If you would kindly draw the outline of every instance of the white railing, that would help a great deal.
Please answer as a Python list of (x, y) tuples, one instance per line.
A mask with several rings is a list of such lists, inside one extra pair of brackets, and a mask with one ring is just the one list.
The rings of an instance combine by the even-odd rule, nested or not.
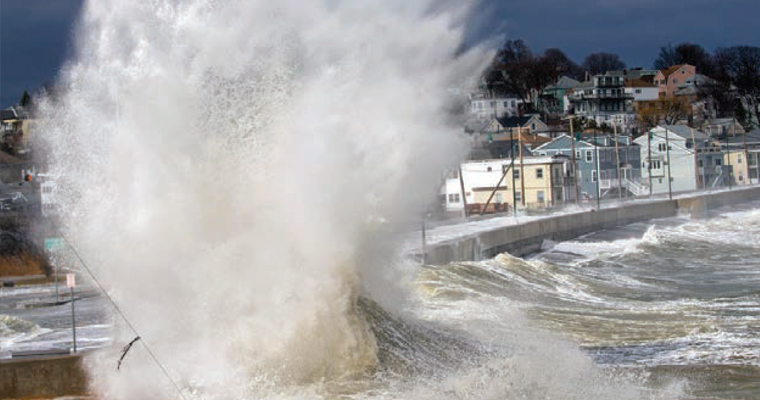
[(623, 186), (625, 187), (632, 193), (636, 196), (641, 196), (649, 194), (649, 187), (648, 187), (627, 179), (623, 179)]

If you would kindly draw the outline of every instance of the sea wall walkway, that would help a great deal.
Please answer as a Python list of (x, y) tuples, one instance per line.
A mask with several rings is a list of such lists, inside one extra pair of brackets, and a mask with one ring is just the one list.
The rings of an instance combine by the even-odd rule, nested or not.
[(706, 217), (711, 210), (722, 206), (760, 200), (760, 187), (750, 187), (718, 192), (686, 195), (670, 200), (657, 200), (646, 202), (633, 202), (615, 207), (547, 217), (533, 220), (523, 223), (499, 227), (426, 246), (425, 262), (429, 264), (442, 264), (460, 261), (476, 261), (493, 257), (501, 253), (507, 252), (513, 255), (520, 256), (538, 251), (545, 240), (564, 241), (597, 231), (653, 219), (671, 217), (681, 214), (686, 214), (695, 218)]

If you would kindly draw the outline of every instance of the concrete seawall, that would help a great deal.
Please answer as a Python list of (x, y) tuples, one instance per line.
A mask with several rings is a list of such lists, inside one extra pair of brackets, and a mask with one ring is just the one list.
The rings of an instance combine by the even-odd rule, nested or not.
[(545, 240), (562, 241), (572, 239), (593, 232), (625, 225), (636, 222), (659, 218), (671, 217), (684, 213), (698, 218), (707, 216), (710, 210), (726, 205), (742, 203), (760, 199), (760, 186), (750, 188), (739, 188), (729, 191), (702, 194), (671, 200), (665, 200), (642, 203), (633, 203), (614, 208), (550, 217), (518, 225), (512, 225), (437, 244), (429, 247), (426, 257), (426, 262), (432, 264), (442, 264), (460, 261), (476, 261), (493, 257), (504, 252), (520, 256), (538, 251)]
[(87, 378), (82, 363), (81, 355), (66, 355), (66, 356), (0, 360), (0, 399), (38, 398), (50, 398), (67, 395), (85, 395), (87, 390)]

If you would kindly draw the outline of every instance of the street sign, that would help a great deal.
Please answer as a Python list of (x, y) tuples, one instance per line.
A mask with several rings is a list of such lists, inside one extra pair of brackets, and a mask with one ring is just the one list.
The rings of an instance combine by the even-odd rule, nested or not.
[(73, 289), (76, 285), (75, 278), (75, 274), (71, 273), (67, 273), (69, 274), (66, 274), (66, 281), (67, 287)]
[(55, 250), (63, 248), (65, 244), (63, 238), (46, 238), (44, 241), (44, 249), (47, 250)]

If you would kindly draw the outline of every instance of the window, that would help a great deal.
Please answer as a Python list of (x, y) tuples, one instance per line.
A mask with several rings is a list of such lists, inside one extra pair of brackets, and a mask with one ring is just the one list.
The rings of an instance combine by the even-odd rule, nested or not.
[(516, 191), (515, 194), (515, 201), (522, 201), (521, 197), (521, 193), (520, 191)]
[(531, 125), (531, 132), (534, 132), (536, 129), (536, 125), (537, 124), (533, 123)]
[(492, 167), (490, 166), (487, 167), (487, 172), (492, 172)]
[(658, 170), (662, 168), (662, 165), (660, 160), (653, 160), (651, 163), (651, 169), (656, 169)]
[(642, 92), (642, 90), (640, 89), (635, 89), (635, 93), (637, 94), (641, 94)]
[(673, 81), (674, 84), (678, 84), (678, 79), (676, 78), (674, 78)]
[(698, 160), (698, 165), (699, 167), (703, 167), (703, 160), (699, 159), (701, 160)]
[(718, 158), (717, 157), (714, 161), (715, 165), (718, 166), (722, 165), (722, 160)]
[(513, 175), (514, 179), (519, 179), (520, 177), (520, 170), (518, 169), (514, 169), (513, 171)]
[(740, 154), (738, 154), (738, 159), (737, 163), (740, 164), (742, 163), (742, 155)]
[(538, 192), (537, 190), (537, 201), (540, 203), (544, 203), (545, 200), (544, 195), (544, 191), (539, 190)]
[(590, 171), (592, 172), (592, 177), (591, 175), (592, 182), (596, 182), (597, 180), (597, 171), (595, 170)]
[(575, 158), (577, 159), (581, 159), (582, 158), (581, 155), (581, 150), (576, 150), (575, 154)]
[(543, 168), (540, 168), (536, 169), (536, 178), (539, 179), (543, 179)]
[(658, 149), (660, 152), (664, 152), (668, 150), (670, 150), (669, 146), (668, 146), (664, 143), (659, 143), (658, 145)]
[(450, 194), (448, 195), (449, 203), (459, 203), (460, 201), (460, 194), (458, 193), (453, 193), (455, 194)]
[(503, 102), (503, 107), (507, 108), (508, 106), (508, 102), (506, 101)]
[(590, 150), (586, 150), (585, 152), (585, 156), (586, 162), (592, 162), (592, 152)]

